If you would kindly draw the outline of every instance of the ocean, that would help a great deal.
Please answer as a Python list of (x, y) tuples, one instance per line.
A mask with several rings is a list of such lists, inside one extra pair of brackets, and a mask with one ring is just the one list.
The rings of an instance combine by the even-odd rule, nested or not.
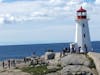
[[(35, 54), (39, 56), (43, 55), (47, 50), (48, 52), (48, 49), (51, 49), (55, 51), (55, 52), (62, 51), (63, 48), (68, 47), (69, 47), (69, 43), (53, 43), (51, 44), (34, 44), (20, 45), (12, 45), (4, 46), (0, 46), (0, 61), (6, 60), (9, 59), (20, 59), (25, 57), (30, 56), (35, 52)], [(92, 46), (94, 50), (94, 52), (99, 52), (100, 54), (100, 41), (94, 41), (93, 43), (92, 41)]]

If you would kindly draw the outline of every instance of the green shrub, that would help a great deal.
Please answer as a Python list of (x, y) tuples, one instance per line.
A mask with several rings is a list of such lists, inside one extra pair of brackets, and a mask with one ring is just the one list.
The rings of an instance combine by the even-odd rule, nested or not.
[(62, 68), (60, 68), (48, 69), (47, 70), (47, 66), (43, 65), (44, 66), (31, 67), (25, 67), (21, 69), (23, 72), (27, 72), (33, 75), (42, 75), (54, 72), (56, 72)]
[(61, 67), (61, 64), (57, 64), (58, 67)]
[(31, 73), (33, 75), (41, 75), (45, 74), (46, 71), (47, 73), (47, 67), (45, 66), (39, 66), (37, 67), (30, 67), (22, 68), (21, 70), (25, 72)]
[(89, 67), (92, 69), (92, 68), (96, 68), (95, 64), (92, 58), (87, 55), (85, 56), (89, 59), (90, 63)]
[(92, 68), (96, 68), (96, 67), (92, 58), (89, 58), (90, 62), (90, 66), (88, 67)]

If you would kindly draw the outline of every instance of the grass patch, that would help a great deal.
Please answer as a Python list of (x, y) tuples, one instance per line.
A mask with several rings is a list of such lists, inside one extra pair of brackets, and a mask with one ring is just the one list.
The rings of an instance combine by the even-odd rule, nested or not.
[(15, 67), (15, 69), (20, 69), (17, 67)]
[(33, 75), (42, 75), (46, 73), (47, 71), (47, 67), (45, 66), (39, 66), (37, 67), (26, 67), (21, 69), (22, 71), (30, 73)]
[(6, 70), (2, 70), (4, 71), (0, 71), (2, 72), (6, 72)]
[(92, 58), (89, 58), (90, 62), (90, 66), (88, 67), (92, 68), (95, 68), (96, 70), (96, 67)]
[(93, 68), (97, 69), (96, 68), (95, 64), (92, 58), (87, 55), (85, 56), (89, 59), (90, 63), (89, 68), (93, 69), (91, 68)]
[(56, 72), (61, 69), (59, 68), (55, 69), (57, 68), (51, 69), (47, 69), (47, 66), (38, 66), (36, 67), (25, 67), (21, 69), (23, 72), (27, 72), (33, 75), (44, 75), (49, 73)]

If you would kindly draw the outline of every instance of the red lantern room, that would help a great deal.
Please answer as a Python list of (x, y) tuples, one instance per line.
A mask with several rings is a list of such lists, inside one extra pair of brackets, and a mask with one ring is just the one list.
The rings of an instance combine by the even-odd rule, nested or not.
[(81, 9), (77, 10), (77, 19), (86, 19), (87, 17), (87, 15), (86, 10), (81, 7), (79, 8)]

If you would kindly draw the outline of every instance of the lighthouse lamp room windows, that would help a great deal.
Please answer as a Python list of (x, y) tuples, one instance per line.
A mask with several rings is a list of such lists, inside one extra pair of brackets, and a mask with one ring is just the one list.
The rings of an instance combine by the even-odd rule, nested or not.
[(86, 12), (77, 12), (77, 15), (80, 16), (86, 16)]
[(82, 12), (82, 16), (86, 16), (86, 12)]
[(80, 16), (83, 14), (80, 12), (78, 12), (77, 15)]

